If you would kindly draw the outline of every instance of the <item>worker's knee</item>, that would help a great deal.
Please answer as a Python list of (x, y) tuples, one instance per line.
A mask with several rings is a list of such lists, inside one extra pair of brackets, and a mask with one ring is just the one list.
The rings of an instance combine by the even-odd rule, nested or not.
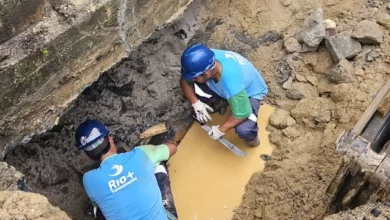
[(258, 128), (257, 123), (256, 123), (252, 121), (248, 120), (242, 123), (235, 128), (235, 131), (240, 138), (246, 141), (251, 141), (255, 139), (257, 137), (258, 133)]

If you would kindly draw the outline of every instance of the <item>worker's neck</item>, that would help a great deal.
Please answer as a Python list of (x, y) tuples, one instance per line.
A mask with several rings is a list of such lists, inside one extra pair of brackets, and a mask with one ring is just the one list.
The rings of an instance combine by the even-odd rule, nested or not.
[(101, 162), (108, 158), (109, 157), (114, 155), (118, 153), (117, 152), (116, 150), (114, 151), (110, 149), (111, 150), (106, 153), (107, 154), (102, 155), (101, 160)]
[(218, 61), (216, 61), (215, 73), (213, 77), (212, 78), (215, 82), (219, 82), (219, 81), (221, 78), (222, 71), (222, 67)]

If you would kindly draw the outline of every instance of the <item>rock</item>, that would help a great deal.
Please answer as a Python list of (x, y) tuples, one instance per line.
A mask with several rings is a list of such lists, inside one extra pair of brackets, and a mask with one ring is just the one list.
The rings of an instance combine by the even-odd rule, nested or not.
[(299, 31), (298, 36), (299, 41), (301, 41), (305, 43), (310, 47), (314, 48), (318, 47), (321, 42), (324, 38), (325, 36), (325, 28), (323, 18), (323, 10), (321, 9), (317, 9), (314, 13), (309, 16), (305, 21), (302, 29)]
[(332, 87), (331, 96), (330, 95), (331, 100), (335, 102), (348, 101), (354, 100), (356, 95), (356, 89), (351, 84), (341, 83), (343, 84), (339, 84)]
[(254, 214), (255, 216), (256, 217), (261, 219), (263, 216), (263, 207), (261, 206), (258, 208), (257, 208)]
[(281, 0), (283, 5), (287, 7), (288, 6), (291, 4), (291, 0)]
[(276, 67), (276, 75), (279, 81), (283, 83), (287, 81), (291, 75), (291, 72), (292, 70), (288, 63), (284, 60), (281, 60), (277, 62)]
[(294, 127), (290, 127), (283, 129), (282, 132), (287, 138), (294, 140), (300, 136), (300, 134), (299, 130), (298, 130)]
[(288, 91), (287, 89), (286, 96), (289, 98), (295, 100), (300, 100), (304, 98), (305, 97), (303, 93), (295, 89), (289, 89)]
[(273, 126), (277, 128), (280, 128), (281, 123), (286, 119), (286, 117), (290, 115), (290, 112), (287, 111), (283, 109), (276, 109), (271, 115), (269, 119), (269, 123)]
[(284, 137), (283, 136), (282, 132), (278, 130), (278, 131), (270, 133), (268, 137), (269, 137), (269, 141), (274, 144), (278, 146), (282, 146), (284, 145), (286, 141)]
[(336, 22), (330, 19), (326, 19), (324, 22), (325, 30), (326, 28), (325, 33), (325, 39), (329, 39), (327, 38), (337, 35), (338, 32), (336, 28)]
[(266, 131), (270, 132), (274, 132), (278, 131), (278, 128), (275, 127), (270, 124), (268, 124), (266, 128)]
[(372, 50), (366, 54), (365, 59), (367, 62), (371, 62), (376, 60), (376, 59), (380, 57), (380, 53), (379, 52), (375, 50)]
[(295, 77), (297, 80), (297, 81), (302, 82), (307, 82), (306, 78), (305, 77), (305, 76), (298, 74), (296, 74)]
[(341, 60), (327, 71), (326, 75), (328, 76), (330, 80), (336, 83), (349, 83), (355, 81), (354, 74), (354, 68), (350, 62), (349, 62), (345, 59), (341, 59)]
[(338, 122), (343, 123), (349, 123), (351, 120), (352, 114), (351, 116), (350, 110), (349, 110), (346, 108), (337, 108), (335, 111), (334, 116), (337, 120)]
[(311, 47), (309, 46), (305, 43), (303, 43), (302, 46), (302, 52), (314, 52), (318, 50), (318, 46), (316, 47)]
[(13, 167), (9, 165), (5, 162), (0, 162), (0, 191), (8, 190), (6, 191), (23, 190), (27, 191), (29, 190), (25, 182), (24, 175), (18, 171)]
[(300, 100), (297, 104), (295, 108), (291, 111), (292, 117), (293, 117), (298, 121), (303, 121), (307, 120), (308, 122), (312, 122), (320, 120), (322, 120), (326, 121), (328, 115), (330, 118), (331, 112), (335, 107), (335, 103), (329, 99), (325, 98), (317, 97), (316, 98), (304, 99)]
[(300, 67), (302, 63), (302, 57), (300, 53), (297, 52), (287, 55), (286, 61), (291, 69), (291, 70), (295, 70), (299, 68), (300, 68)]
[(330, 19), (325, 19), (324, 22), (325, 29), (336, 28), (337, 24), (336, 26), (336, 22)]
[(351, 35), (346, 32), (343, 32), (328, 38), (326, 41), (326, 45), (332, 57), (335, 62), (338, 62), (340, 59), (345, 58), (347, 59), (352, 58), (361, 52), (362, 50), (361, 44), (356, 40), (351, 37)]
[(311, 85), (316, 86), (318, 85), (318, 78), (314, 76), (309, 76), (311, 75), (307, 76), (306, 75), (306, 79)]
[(293, 78), (290, 76), (287, 81), (283, 83), (282, 87), (285, 89), (290, 89), (293, 81)]
[(365, 75), (365, 71), (362, 69), (358, 69), (355, 71), (355, 75), (360, 76), (364, 76)]
[(296, 124), (296, 120), (292, 117), (291, 116), (287, 116), (280, 125), (281, 128), (286, 128), (292, 126)]
[(332, 6), (336, 5), (341, 1), (339, 0), (325, 0), (324, 2), (326, 6)]
[(352, 35), (352, 37), (357, 39), (361, 42), (367, 44), (379, 44), (383, 42), (383, 32), (379, 25), (376, 22), (368, 20), (363, 20), (357, 25)]
[(318, 83), (317, 89), (319, 93), (319, 94), (330, 93), (332, 88), (334, 84), (334, 83), (331, 82), (328, 78), (324, 77), (320, 79)]
[(382, 25), (387, 28), (390, 29), (390, 15), (386, 13), (382, 12), (378, 13), (375, 16), (376, 21), (381, 25)]
[(303, 51), (302, 46), (295, 37), (291, 37), (287, 38), (284, 42), (284, 46), (288, 52), (292, 53), (295, 52), (301, 52)]
[(338, 34), (338, 32), (336, 28), (328, 28), (327, 30), (326, 28), (325, 39), (327, 39)]
[(301, 100), (299, 99), (314, 97), (318, 97), (318, 93), (316, 89), (316, 88), (309, 84), (305, 83), (297, 82), (293, 82), (293, 83), (290, 89), (287, 90), (286, 95), (288, 97), (295, 100)]
[(326, 123), (330, 121), (331, 119), (331, 113), (330, 111), (326, 111), (320, 110), (318, 114), (314, 119), (317, 123)]

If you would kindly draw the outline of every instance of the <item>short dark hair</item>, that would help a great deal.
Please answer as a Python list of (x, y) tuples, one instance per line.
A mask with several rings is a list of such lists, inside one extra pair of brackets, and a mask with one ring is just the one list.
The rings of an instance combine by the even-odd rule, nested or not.
[(101, 159), (102, 155), (106, 154), (109, 150), (110, 148), (110, 144), (109, 137), (105, 135), (104, 140), (99, 146), (94, 149), (90, 151), (86, 151), (84, 152), (88, 155), (87, 156), (96, 161)]

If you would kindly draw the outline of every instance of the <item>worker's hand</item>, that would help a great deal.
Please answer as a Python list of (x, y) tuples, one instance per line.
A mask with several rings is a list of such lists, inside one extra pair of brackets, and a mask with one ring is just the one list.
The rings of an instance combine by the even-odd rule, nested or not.
[(222, 133), (219, 129), (219, 125), (217, 126), (212, 126), (211, 129), (208, 134), (209, 134), (209, 135), (213, 140), (217, 140), (221, 138), (225, 133)]
[(206, 111), (208, 110), (212, 112), (213, 110), (210, 106), (204, 103), (199, 100), (197, 102), (192, 105), (192, 106), (194, 109), (196, 116), (197, 120), (202, 123), (205, 123), (210, 120), (211, 122), (211, 118), (208, 112)]

